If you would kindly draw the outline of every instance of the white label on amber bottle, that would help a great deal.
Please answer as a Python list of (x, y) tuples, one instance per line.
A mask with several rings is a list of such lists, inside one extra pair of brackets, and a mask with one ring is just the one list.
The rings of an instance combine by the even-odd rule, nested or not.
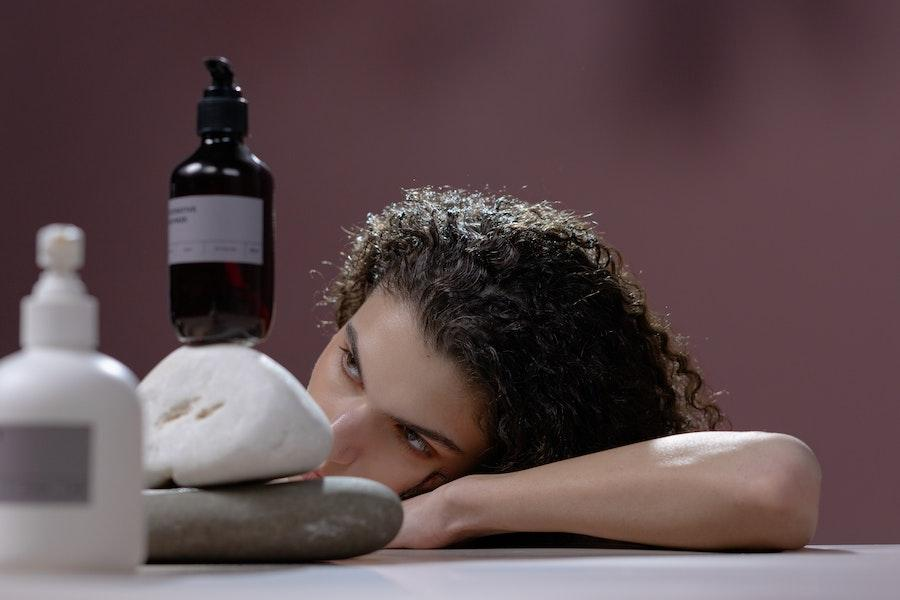
[(0, 424), (0, 503), (68, 502), (85, 503), (89, 501), (90, 461), (90, 428), (86, 425), (16, 425)]
[(254, 197), (233, 195), (192, 195), (170, 198), (169, 203), (169, 264), (212, 262), (231, 262), (263, 265), (263, 199)]

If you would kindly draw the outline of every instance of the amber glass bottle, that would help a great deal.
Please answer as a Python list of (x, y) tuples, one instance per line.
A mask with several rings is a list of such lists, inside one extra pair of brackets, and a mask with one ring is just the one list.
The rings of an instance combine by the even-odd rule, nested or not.
[(206, 60), (205, 64), (213, 79), (198, 106), (198, 133), (201, 138), (200, 148), (174, 169), (171, 178), (169, 209), (170, 317), (181, 342), (191, 344), (234, 342), (252, 345), (265, 337), (272, 322), (274, 293), (273, 206), (273, 180), (269, 167), (253, 154), (244, 142), (247, 131), (247, 105), (227, 60), (220, 57)]

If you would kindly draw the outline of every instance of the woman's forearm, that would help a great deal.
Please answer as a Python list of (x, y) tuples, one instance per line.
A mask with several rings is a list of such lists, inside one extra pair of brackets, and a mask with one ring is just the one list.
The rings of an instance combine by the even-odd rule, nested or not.
[(464, 536), (517, 531), (559, 531), (654, 545), (698, 549), (785, 549), (801, 547), (810, 541), (817, 522), (820, 472), (816, 458), (806, 445), (792, 436), (758, 432), (697, 432), (651, 440), (509, 474), (470, 476), (452, 483), (447, 496), (457, 515), (453, 525), (460, 528)]

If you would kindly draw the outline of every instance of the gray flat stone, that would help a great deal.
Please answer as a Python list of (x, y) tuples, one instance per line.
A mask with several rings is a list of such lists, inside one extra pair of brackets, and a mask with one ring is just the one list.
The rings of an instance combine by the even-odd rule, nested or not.
[(204, 563), (299, 562), (347, 558), (375, 551), (390, 542), (399, 530), (403, 516), (402, 504), (396, 494), (384, 485), (367, 479), (348, 477), (327, 477), (320, 480), (224, 486), (210, 489), (182, 488), (143, 491), (148, 524), (148, 563)]

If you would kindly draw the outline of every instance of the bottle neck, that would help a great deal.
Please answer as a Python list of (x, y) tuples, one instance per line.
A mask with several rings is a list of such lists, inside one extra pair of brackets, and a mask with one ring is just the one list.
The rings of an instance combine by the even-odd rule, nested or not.
[(239, 145), (244, 143), (244, 135), (230, 132), (209, 132), (203, 134), (201, 144), (205, 146), (220, 144), (230, 144)]
[(30, 295), (21, 301), (20, 340), (22, 348), (47, 347), (88, 350), (97, 348), (98, 339), (98, 304), (96, 298), (87, 294), (83, 283), (75, 273), (44, 270)]

